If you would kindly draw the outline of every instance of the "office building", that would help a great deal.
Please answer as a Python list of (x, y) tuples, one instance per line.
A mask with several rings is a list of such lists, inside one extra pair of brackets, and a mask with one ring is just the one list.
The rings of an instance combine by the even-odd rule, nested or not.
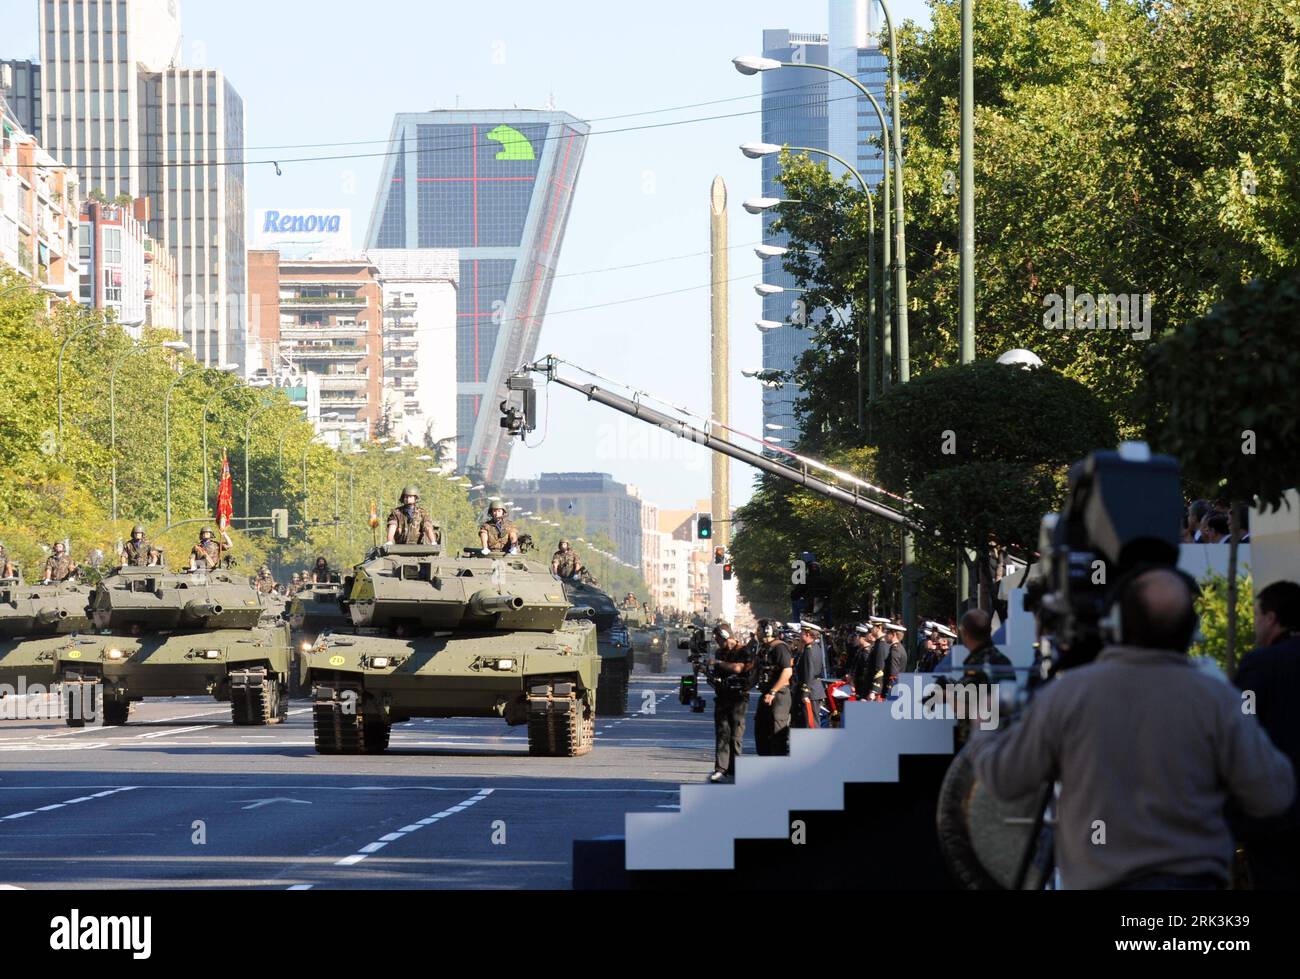
[(153, 244), (145, 231), (148, 215), (148, 199), (139, 198), (129, 205), (86, 200), (81, 207), (79, 246), (81, 268), (79, 298), (81, 304), (90, 308), (112, 312), (114, 318), (134, 336), (139, 337), (143, 326), (148, 322), (154, 281), (164, 290), (163, 276), (156, 267), (151, 269)]
[(39, 63), (22, 60), (0, 60), (0, 94), (7, 102), (13, 116), (24, 131), (40, 142), (41, 138), (41, 67)]
[[(367, 249), (456, 249), (459, 253), (456, 342), (456, 447), (459, 470), (472, 472), (477, 481), (499, 482), (506, 472), (511, 442), (497, 423), (507, 375), (535, 354), (589, 127), (565, 112), (516, 110), (449, 110), (397, 115), (393, 125), (390, 146), (366, 237)], [(639, 562), (639, 548), (629, 560)]]
[(537, 479), (506, 481), (502, 490), (520, 511), (530, 512), (544, 518), (549, 515), (576, 516), (584, 520), (589, 532), (604, 534), (614, 542), (616, 557), (638, 569), (642, 566), (642, 502), (635, 488), (619, 483), (606, 473), (544, 473)]
[(52, 296), (63, 300), (75, 296), (79, 288), (80, 262), (78, 247), (79, 193), (77, 175), (44, 150), (33, 136), (24, 131), (10, 111), (6, 99), (0, 98), (0, 260)]
[(150, 202), (149, 236), (169, 249), (175, 266), (180, 332), (198, 361), (212, 365), (233, 363), (246, 368), (246, 272), (245, 268), (242, 99), (219, 70), (182, 68), (179, 0), (42, 0), (39, 7), (42, 133), (53, 154), (75, 168), (88, 195), (93, 190), (110, 199), (148, 197)]
[(250, 251), (250, 306), (261, 348), (270, 354), (270, 368), (262, 368), (273, 381), (289, 378), (303, 379), (283, 386), (317, 387), (319, 412), (307, 414), (330, 445), (354, 443), (380, 435), (384, 424), (382, 392), (382, 295), (378, 269), (365, 258), (345, 259), (281, 260), (276, 251)]
[(457, 386), (456, 381), (457, 297), (460, 262), (455, 249), (375, 249), (368, 250), (367, 257), (378, 268), (383, 284), (383, 385), (395, 439), (435, 451), (441, 467), (454, 470), (457, 458)]

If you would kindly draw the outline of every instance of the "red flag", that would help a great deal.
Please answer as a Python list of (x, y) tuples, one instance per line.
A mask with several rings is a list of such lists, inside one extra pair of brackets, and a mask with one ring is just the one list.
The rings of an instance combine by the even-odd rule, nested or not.
[(217, 521), (220, 528), (225, 529), (229, 527), (233, 513), (232, 479), (228, 459), (225, 451), (223, 450), (222, 470), (218, 489), (217, 508)]

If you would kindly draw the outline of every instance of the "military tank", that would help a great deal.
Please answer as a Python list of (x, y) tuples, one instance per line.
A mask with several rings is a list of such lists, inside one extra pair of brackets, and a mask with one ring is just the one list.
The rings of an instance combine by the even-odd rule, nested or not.
[(621, 716), (627, 713), (628, 687), (634, 664), (634, 654), (627, 626), (611, 596), (602, 590), (590, 576), (561, 579), (566, 597), (573, 605), (592, 609), (601, 664), (597, 703), (597, 716)]
[(312, 690), (315, 745), (320, 754), (378, 753), (388, 748), (391, 725), (417, 717), (501, 717), (510, 725), (526, 724), (531, 755), (574, 757), (591, 751), (601, 666), (591, 608), (574, 608), (548, 566), (519, 555), (483, 558), (475, 548), (456, 556), (443, 555), (438, 545), (388, 544), (375, 548), (361, 565), (344, 577), (342, 603), (352, 625), (324, 633), (305, 657), (301, 687)]
[(56, 660), (63, 680), (68, 726), (78, 727), (100, 715), (109, 726), (128, 723), (131, 704), (149, 696), (213, 695), (217, 701), (230, 701), (232, 722), (238, 725), (278, 724), (288, 713), (287, 683), (290, 666), (290, 640), (283, 599), (259, 593), (246, 579), (224, 570), (173, 573), (161, 567), (121, 567), (106, 575), (90, 596), (89, 613), (99, 641), (93, 648), (60, 650)]
[(629, 629), (633, 647), (635, 661), (646, 665), (652, 673), (661, 674), (667, 671), (669, 664), (669, 651), (666, 628), (644, 621), (642, 625)]
[(351, 625), (351, 618), (342, 605), (343, 591), (342, 574), (333, 571), (328, 582), (312, 582), (305, 585), (289, 602), (291, 630), (294, 646), (294, 665), (290, 681), (290, 692), (294, 695), (309, 695), (310, 691), (301, 689), (302, 659), (316, 644), (321, 635), (331, 630)]
[(82, 650), (97, 645), (96, 637), (84, 635), (91, 625), (87, 609), (91, 593), (89, 586), (71, 582), (46, 585), (24, 583), (19, 574), (12, 578), (0, 579), (0, 697), (11, 693), (48, 692), (59, 678), (58, 659), (60, 652)]

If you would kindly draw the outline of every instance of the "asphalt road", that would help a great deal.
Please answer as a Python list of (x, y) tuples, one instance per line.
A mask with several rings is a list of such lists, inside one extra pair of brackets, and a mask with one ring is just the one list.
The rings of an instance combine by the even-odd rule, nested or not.
[[(698, 715), (677, 703), (677, 661), (666, 675), (634, 674), (626, 718), (598, 718), (595, 749), (582, 759), (529, 758), (524, 731), (494, 719), (417, 720), (394, 726), (389, 751), (377, 756), (321, 756), (314, 752), (308, 702), (293, 701), (287, 723), (263, 728), (233, 727), (227, 706), (201, 697), (148, 700), (135, 706), (125, 727), (70, 729), (60, 720), (0, 719), (0, 887), (100, 889), (129, 888), (569, 888), (573, 839), (623, 833), (624, 813), (677, 807), (679, 783), (703, 780), (712, 769), (712, 708)], [(0, 718), (13, 717), (13, 699), (0, 706)]]

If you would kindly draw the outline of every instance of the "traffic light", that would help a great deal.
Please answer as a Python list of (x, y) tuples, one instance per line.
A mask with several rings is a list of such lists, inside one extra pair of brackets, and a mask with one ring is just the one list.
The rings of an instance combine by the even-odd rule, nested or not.
[(712, 539), (712, 518), (710, 514), (699, 514), (697, 517), (697, 530), (698, 538), (702, 540)]
[(732, 580), (733, 576), (733, 564), (729, 562), (723, 565), (723, 580)]
[(714, 548), (714, 564), (723, 564), (725, 561), (725, 551), (723, 547), (719, 546)]
[(272, 521), (272, 534), (275, 539), (287, 539), (289, 535), (288, 527), (289, 513), (287, 509), (273, 509), (271, 513)]

